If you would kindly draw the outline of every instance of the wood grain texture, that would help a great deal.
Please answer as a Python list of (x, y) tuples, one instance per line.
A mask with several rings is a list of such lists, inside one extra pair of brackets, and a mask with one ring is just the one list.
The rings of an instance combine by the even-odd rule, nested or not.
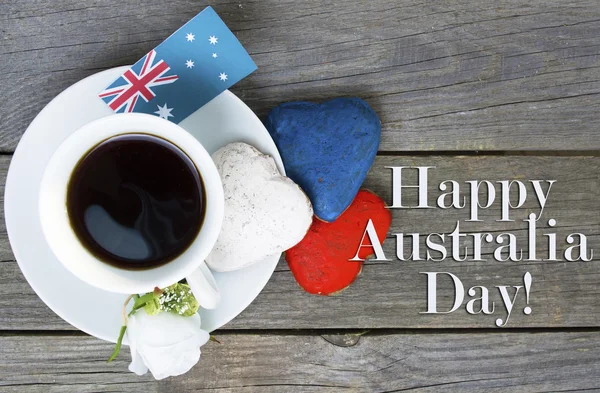
[[(243, 43), (259, 66), (258, 71), (235, 87), (234, 91), (261, 116), (278, 103), (293, 100), (317, 100), (352, 95), (363, 97), (378, 111), (383, 123), (381, 151), (448, 150), (587, 150), (600, 148), (600, 140), (594, 134), (600, 111), (600, 42), (600, 10), (595, 0), (545, 0), (536, 2), (451, 0), (442, 2), (426, 2), (414, 0), (284, 1), (237, 1), (217, 0), (210, 2)], [(78, 80), (103, 69), (134, 62), (209, 3), (203, 0), (170, 0), (168, 10), (160, 0), (145, 0), (143, 8), (134, 0), (91, 0), (84, 3), (74, 0), (21, 0), (0, 2), (0, 84), (4, 87), (0, 99), (0, 151), (12, 153), (30, 121), (51, 98)]]
[[(0, 153), (12, 153), (28, 124), (55, 95), (80, 79), (107, 68), (133, 63), (204, 7), (212, 5), (252, 55), (260, 69), (233, 89), (261, 118), (276, 104), (293, 100), (320, 101), (339, 96), (361, 96), (380, 114), (383, 126), (380, 153), (439, 151), (578, 150), (593, 154), (600, 146), (596, 128), (600, 117), (600, 9), (596, 0), (541, 0), (536, 2), (448, 0), (440, 3), (411, 0), (210, 1), (186, 0), (159, 1), (109, 0), (30, 0), (0, 1)], [(466, 223), (466, 209), (393, 210), (393, 224), (383, 249), (393, 261), (368, 261), (356, 283), (335, 297), (316, 297), (300, 290), (283, 258), (266, 287), (252, 305), (217, 334), (222, 343), (204, 346), (201, 364), (183, 376), (156, 383), (150, 376), (137, 377), (127, 372), (127, 349), (113, 364), (105, 364), (113, 346), (76, 332), (37, 297), (20, 272), (9, 246), (0, 194), (0, 392), (241, 392), (398, 392), (402, 391), (523, 392), (600, 390), (600, 321), (598, 252), (591, 262), (498, 262), (491, 259), (493, 247), (483, 246), (484, 262), (401, 262), (396, 259), (394, 233), (449, 233), (460, 220), (462, 232), (515, 233), (520, 247), (526, 248), (526, 214), (540, 210), (534, 199), (528, 199), (510, 223), (498, 222), (498, 206), (482, 211), (483, 223)], [(565, 235), (574, 232), (589, 234), (590, 247), (600, 249), (600, 157), (450, 157), (401, 155), (378, 157), (364, 185), (391, 203), (391, 172), (386, 166), (433, 165), (429, 190), (433, 202), (438, 193), (438, 181), (557, 179), (538, 229), (538, 254), (546, 253), (547, 219), (555, 218), (560, 253), (565, 249)], [(499, 310), (493, 315), (468, 315), (463, 307), (449, 315), (419, 315), (426, 307), (426, 281), (422, 271), (450, 271), (462, 279), (466, 287), (482, 284), (491, 288), (490, 297)], [(495, 318), (506, 318), (495, 285), (521, 285), (524, 272), (532, 273), (531, 315), (525, 315), (523, 295), (518, 296), (508, 327), (545, 329), (502, 330), (493, 327)], [(438, 289), (440, 306), (450, 308), (452, 287), (447, 280)], [(4, 188), (10, 155), (0, 155), (0, 188)], [(248, 329), (283, 329), (262, 334), (249, 334)], [(323, 334), (290, 329), (326, 329)], [(417, 195), (408, 193), (406, 203), (415, 204)], [(342, 327), (357, 334), (335, 334)], [(415, 174), (407, 174), (406, 182), (416, 183)]]
[[(544, 261), (500, 262), (492, 258), (493, 246), (483, 246), (482, 256), (488, 260), (458, 262), (448, 259), (442, 262), (397, 260), (393, 233), (450, 233), (458, 220), (464, 233), (486, 231), (496, 235), (507, 231), (516, 235), (518, 247), (527, 250), (527, 226), (522, 220), (531, 212), (538, 212), (539, 208), (532, 196), (513, 214), (514, 222), (496, 222), (501, 210), (497, 205), (480, 213), (483, 223), (467, 223), (468, 213), (463, 209), (392, 209), (393, 222), (383, 249), (391, 261), (370, 261), (365, 264), (362, 274), (350, 288), (333, 297), (320, 297), (307, 294), (300, 289), (283, 259), (263, 291), (250, 307), (224, 328), (231, 329), (396, 328), (493, 328), (495, 319), (506, 316), (496, 285), (523, 285), (524, 272), (532, 273), (533, 281), (530, 303), (534, 313), (525, 316), (522, 309), (527, 305), (522, 291), (517, 299), (507, 327), (600, 327), (600, 305), (598, 301), (600, 226), (599, 176), (600, 157), (413, 157), (400, 156), (396, 157), (378, 157), (364, 184), (391, 205), (391, 171), (385, 167), (405, 165), (436, 166), (430, 171), (429, 192), (434, 203), (439, 181), (452, 179), (463, 184), (468, 180), (511, 180), (546, 179), (558, 180), (551, 189), (538, 231), (538, 255), (541, 259), (548, 251), (543, 233), (551, 232), (546, 220), (553, 218), (558, 222), (553, 232), (557, 233), (559, 256), (566, 246), (565, 236), (578, 231), (587, 235), (592, 249), (596, 247), (594, 259), (590, 262)], [(22, 276), (15, 262), (10, 262), (10, 250), (5, 236), (0, 236), (0, 249), (7, 260), (0, 264), (0, 329), (17, 330), (67, 330), (72, 328), (48, 310), (32, 291)], [(431, 315), (418, 314), (426, 308), (426, 277), (419, 273), (429, 271), (451, 272), (463, 280), (466, 289), (475, 285), (484, 285), (490, 288), (490, 299), (496, 303), (497, 312), (491, 315), (468, 315), (464, 307), (451, 314)], [(451, 308), (453, 288), (449, 281), (439, 283), (440, 310)], [(405, 203), (409, 206), (416, 204), (416, 192), (406, 194)], [(415, 174), (407, 173), (406, 184), (416, 184)]]
[(523, 392), (590, 390), (600, 388), (600, 343), (597, 332), (573, 332), (575, 333), (415, 334), (364, 335), (353, 346), (337, 346), (317, 335), (223, 335), (217, 337), (223, 344), (209, 343), (203, 347), (201, 362), (186, 375), (157, 382), (148, 375), (138, 377), (126, 371), (130, 356), (127, 349), (111, 364), (104, 363), (112, 349), (112, 345), (84, 336), (63, 337), (49, 336), (5, 336), (0, 338), (0, 390), (5, 393), (36, 392), (147, 392), (195, 392), (214, 391), (236, 393), (262, 392), (359, 392), (378, 393), (408, 391), (504, 392), (508, 390)]

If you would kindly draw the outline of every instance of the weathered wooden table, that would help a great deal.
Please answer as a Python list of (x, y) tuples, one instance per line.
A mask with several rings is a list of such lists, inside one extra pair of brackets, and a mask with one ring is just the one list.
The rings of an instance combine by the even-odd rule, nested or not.
[[(333, 97), (355, 95), (365, 98), (381, 116), (383, 129), (380, 153), (364, 185), (391, 201), (390, 172), (385, 166), (436, 165), (429, 182), (432, 194), (441, 180), (557, 179), (546, 207), (557, 221), (559, 261), (501, 262), (411, 261), (367, 262), (355, 285), (333, 298), (315, 297), (301, 291), (283, 259), (263, 292), (247, 310), (215, 334), (222, 344), (210, 343), (204, 347), (201, 363), (185, 376), (155, 382), (149, 374), (141, 378), (127, 372), (127, 354), (107, 366), (105, 362), (113, 346), (77, 331), (50, 311), (31, 289), (20, 272), (8, 242), (3, 219), (0, 225), (0, 392), (88, 392), (111, 391), (170, 392), (212, 391), (233, 392), (396, 392), (408, 390), (499, 391), (567, 391), (600, 389), (600, 278), (597, 254), (591, 262), (568, 262), (562, 258), (567, 233), (584, 232), (592, 246), (600, 247), (600, 157), (600, 4), (595, 0), (492, 1), (470, 0), (424, 1), (402, 0), (300, 1), (215, 1), (211, 3), (251, 54), (260, 69), (233, 89), (261, 117), (277, 103), (294, 100), (322, 100)], [(12, 153), (30, 121), (51, 98), (76, 81), (106, 68), (132, 63), (209, 3), (203, 1), (63, 0), (0, 0), (0, 182), (4, 183)], [(531, 315), (523, 314), (524, 298), (519, 298), (506, 329), (495, 328), (497, 315), (469, 315), (463, 307), (451, 314), (423, 315), (426, 305), (426, 271), (450, 271), (470, 286), (521, 285), (524, 272), (532, 273)], [(450, 232), (466, 214), (458, 209), (397, 209), (384, 251), (395, 256), (394, 233)], [(528, 198), (514, 222), (496, 222), (499, 206), (484, 211), (485, 223), (465, 227), (465, 231), (512, 232), (522, 245), (528, 238), (522, 218), (539, 207)], [(440, 303), (451, 305), (452, 286), (440, 288)], [(552, 229), (540, 222), (538, 252), (548, 253), (542, 230)], [(498, 291), (489, 293), (501, 308)]]

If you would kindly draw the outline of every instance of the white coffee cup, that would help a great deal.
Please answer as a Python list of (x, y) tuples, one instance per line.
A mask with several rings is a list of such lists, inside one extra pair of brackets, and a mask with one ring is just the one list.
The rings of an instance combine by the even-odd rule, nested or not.
[[(152, 291), (156, 287), (163, 288), (185, 278), (201, 306), (208, 309), (215, 308), (221, 298), (214, 277), (204, 261), (217, 240), (222, 224), (224, 212), (224, 200), (222, 184), (217, 170), (210, 156), (199, 141), (178, 125), (154, 116), (142, 114), (116, 114), (92, 122), (77, 130), (63, 141), (51, 158), (43, 175), (39, 197), (40, 221), (45, 238), (56, 257), (74, 275), (89, 284), (107, 291), (128, 294), (138, 294)], [(114, 136), (132, 133), (145, 133), (165, 139), (180, 148), (194, 163), (202, 179), (205, 190), (205, 216), (197, 236), (191, 245), (180, 255), (166, 264), (145, 270), (133, 270), (121, 269), (99, 260), (81, 244), (71, 226), (66, 206), (68, 182), (78, 162), (94, 147), (103, 141)]]

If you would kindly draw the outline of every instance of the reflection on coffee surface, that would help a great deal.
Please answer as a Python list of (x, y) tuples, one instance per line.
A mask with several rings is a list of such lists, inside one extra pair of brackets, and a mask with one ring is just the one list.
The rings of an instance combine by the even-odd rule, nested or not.
[(82, 158), (72, 173), (67, 192), (67, 209), (71, 225), (80, 242), (98, 259), (121, 268), (134, 269), (152, 268), (169, 262), (185, 251), (196, 238), (204, 218), (205, 203), (203, 183), (195, 165), (187, 155), (176, 146), (161, 138), (140, 133), (120, 135), (106, 140), (95, 147)]

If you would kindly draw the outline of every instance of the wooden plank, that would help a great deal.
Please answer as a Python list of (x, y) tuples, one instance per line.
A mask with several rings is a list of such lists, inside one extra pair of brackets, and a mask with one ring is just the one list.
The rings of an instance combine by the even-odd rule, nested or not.
[[(376, 192), (391, 204), (391, 171), (387, 166), (435, 166), (430, 175), (429, 192), (432, 202), (439, 193), (438, 182), (451, 178), (463, 185), (466, 180), (486, 180), (493, 181), (519, 179), (557, 180), (550, 191), (536, 239), (538, 256), (545, 259), (548, 251), (545, 233), (557, 232), (559, 261), (498, 262), (492, 259), (493, 247), (486, 244), (481, 251), (486, 261), (400, 261), (395, 258), (397, 244), (392, 233), (450, 233), (459, 220), (462, 233), (489, 231), (496, 235), (504, 231), (516, 235), (518, 247), (527, 249), (527, 226), (522, 220), (531, 212), (538, 212), (539, 207), (530, 194), (522, 208), (511, 214), (515, 222), (496, 222), (500, 217), (500, 207), (496, 205), (480, 213), (483, 223), (467, 223), (468, 212), (463, 209), (392, 209), (394, 220), (383, 250), (392, 261), (371, 261), (366, 263), (361, 275), (351, 287), (334, 297), (320, 297), (306, 294), (298, 286), (283, 260), (262, 293), (248, 309), (227, 325), (227, 329), (378, 328), (493, 328), (495, 320), (506, 316), (497, 285), (523, 285), (523, 275), (528, 271), (534, 277), (529, 306), (534, 310), (530, 316), (522, 313), (527, 304), (522, 291), (517, 299), (507, 327), (579, 327), (600, 326), (600, 305), (598, 301), (600, 226), (599, 176), (600, 157), (439, 157), (398, 157), (378, 157), (364, 185)], [(20, 330), (73, 329), (50, 312), (31, 290), (19, 271), (15, 262), (5, 261), (0, 266), (0, 329)], [(424, 315), (419, 313), (426, 310), (426, 277), (419, 272), (452, 272), (463, 280), (466, 289), (475, 285), (484, 285), (490, 289), (490, 299), (496, 303), (497, 312), (491, 315), (470, 315), (462, 308), (450, 314)], [(587, 234), (591, 248), (597, 249), (591, 262), (568, 262), (562, 257), (567, 235), (574, 232)], [(440, 282), (438, 291), (440, 310), (449, 309), (453, 299), (453, 287), (448, 279)], [(10, 251), (6, 236), (0, 236), (0, 248), (7, 257)], [(417, 203), (415, 192), (404, 195), (407, 207)], [(404, 180), (408, 184), (416, 184), (415, 173), (409, 172)], [(558, 222), (553, 232), (546, 223), (552, 217)], [(7, 159), (0, 159), (0, 167), (7, 165)], [(472, 248), (470, 240), (463, 244)], [(424, 256), (423, 240), (420, 249)], [(5, 181), (0, 176), (0, 185)]]
[[(527, 250), (527, 225), (522, 221), (531, 212), (539, 213), (539, 207), (533, 199), (528, 199), (512, 218), (515, 222), (496, 222), (500, 217), (500, 207), (495, 206), (480, 214), (483, 223), (465, 223), (470, 214), (462, 209), (392, 209), (393, 223), (383, 250), (391, 261), (366, 263), (361, 275), (351, 287), (333, 298), (315, 297), (298, 290), (292, 276), (284, 271), (276, 273), (259, 298), (242, 314), (227, 326), (238, 328), (260, 325), (267, 328), (354, 327), (401, 327), (422, 328), (445, 327), (493, 327), (497, 318), (504, 318), (497, 285), (523, 285), (523, 275), (529, 271), (533, 277), (532, 293), (529, 306), (535, 311), (530, 315), (525, 315), (526, 299), (518, 297), (509, 327), (599, 326), (600, 321), (594, 300), (598, 293), (598, 252), (590, 262), (567, 262), (561, 255), (556, 262), (542, 261), (498, 262), (492, 256), (494, 246), (484, 246), (482, 252), (485, 262), (468, 261), (458, 262), (448, 258), (442, 262), (424, 261), (399, 261), (396, 257), (396, 239), (390, 236), (396, 233), (450, 233), (460, 220), (461, 233), (491, 232), (495, 235), (508, 231), (516, 236), (518, 247)], [(564, 250), (566, 235), (575, 232), (587, 233), (592, 249), (599, 244), (600, 203), (596, 197), (600, 183), (598, 178), (600, 158), (594, 157), (378, 157), (364, 185), (380, 195), (391, 205), (391, 171), (386, 166), (432, 166), (429, 184), (429, 196), (439, 195), (438, 183), (451, 178), (463, 185), (466, 180), (475, 180), (548, 179), (557, 180), (550, 193), (536, 239), (538, 257), (547, 259), (547, 243), (542, 233), (554, 232), (546, 224), (551, 217), (557, 221), (558, 250)], [(491, 315), (468, 315), (464, 307), (450, 314), (424, 315), (418, 313), (426, 311), (427, 297), (426, 277), (420, 272), (451, 272), (463, 280), (466, 289), (479, 284), (490, 288), (491, 300), (495, 301), (498, 312)], [(453, 286), (449, 280), (438, 287), (438, 297), (444, 306), (439, 310), (450, 310), (453, 299)], [(406, 194), (406, 206), (417, 206), (417, 193)], [(407, 184), (416, 184), (416, 174), (403, 178)], [(462, 243), (472, 249), (472, 236)], [(421, 240), (420, 254), (424, 256), (424, 240)]]
[[(595, 0), (547, 0), (529, 3), (500, 0), (494, 2), (454, 0), (436, 2), (383, 0), (315, 1), (279, 1), (233, 2), (218, 0), (210, 2), (250, 52), (260, 69), (234, 89), (261, 117), (276, 104), (292, 100), (322, 100), (333, 97), (353, 95), (364, 96), (383, 118), (382, 151), (446, 150), (587, 150), (600, 148), (600, 139), (595, 137), (600, 110), (600, 74), (599, 59), (600, 11)], [(100, 1), (55, 0), (50, 7), (44, 0), (23, 0), (0, 3), (0, 84), (4, 89), (0, 101), (0, 151), (12, 152), (30, 121), (51, 98), (79, 79), (106, 68), (132, 63), (209, 3), (192, 0), (172, 0), (166, 12), (162, 1), (147, 0), (141, 8), (136, 0)]]
[[(5, 336), (0, 338), (0, 389), (5, 393), (38, 392), (90, 392), (143, 391), (148, 393), (169, 391), (182, 392), (214, 391), (235, 393), (292, 391), (297, 392), (378, 392), (421, 391), (504, 392), (508, 390), (524, 392), (589, 390), (600, 389), (600, 343), (597, 332), (573, 332), (575, 333), (412, 334), (365, 335), (353, 346), (337, 346), (320, 336), (290, 335), (219, 335), (222, 344), (210, 343), (203, 347), (200, 364), (183, 376), (156, 382), (149, 376), (138, 377), (127, 372), (129, 356), (126, 349), (116, 361), (110, 364), (104, 363), (112, 349), (111, 345), (92, 338), (81, 336), (68, 337), (54, 336)], [(358, 341), (351, 337), (350, 342)]]
[(0, 190), (3, 190), (0, 194), (0, 262), (14, 261), (14, 257), (8, 240), (4, 212), (4, 192), (8, 170), (12, 156), (10, 155), (0, 155)]

